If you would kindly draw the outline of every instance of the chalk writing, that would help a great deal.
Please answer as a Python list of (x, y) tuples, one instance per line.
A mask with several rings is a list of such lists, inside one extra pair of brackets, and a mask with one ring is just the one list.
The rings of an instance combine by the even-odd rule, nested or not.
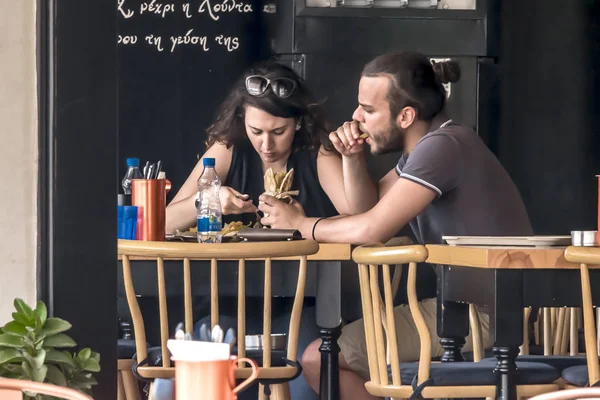
[(137, 41), (137, 37), (136, 35), (126, 36), (118, 35), (118, 39), (117, 43), (120, 44), (128, 45), (129, 44), (135, 44)]
[(154, 45), (159, 52), (161, 52), (165, 49), (162, 46), (162, 37), (160, 36), (155, 36), (152, 34), (145, 37), (146, 42), (151, 45)]
[(229, 52), (238, 49), (239, 45), (239, 39), (236, 37), (229, 37), (221, 35), (215, 37), (215, 41), (220, 45), (226, 47)]
[(216, 21), (221, 17), (217, 13), (232, 12), (236, 11), (240, 13), (248, 13), (253, 12), (252, 4), (246, 4), (243, 2), (239, 2), (235, 0), (224, 0), (220, 3), (216, 2), (216, 4), (212, 5), (210, 0), (203, 0), (198, 9), (198, 13), (203, 13), (207, 11), (212, 19)]
[(171, 44), (172, 42), (171, 52), (174, 52), (176, 47), (180, 45), (187, 44), (197, 45), (201, 46), (203, 51), (208, 51), (209, 49), (207, 46), (207, 37), (205, 36), (202, 37), (198, 36), (192, 36), (193, 29), (190, 29), (185, 35), (181, 36), (171, 36)]
[[(166, 18), (176, 13), (181, 13), (188, 19), (205, 15), (214, 21), (218, 21), (224, 13), (238, 13), (243, 14), (255, 12), (251, 2), (236, 0), (146, 0), (133, 6), (132, 1), (124, 0), (116, 0), (118, 13), (124, 19), (138, 18), (146, 16), (157, 16), (161, 18)], [(139, 40), (137, 35), (117, 35), (117, 45), (145, 45), (160, 52), (174, 53), (179, 47), (185, 45), (197, 48), (201, 51), (205, 52), (209, 51), (211, 43), (230, 52), (240, 49), (240, 39), (236, 36), (219, 35), (212, 37), (193, 32), (195, 28), (191, 28), (184, 35), (161, 36), (154, 33), (139, 33)], [(268, 4), (263, 7), (262, 12), (267, 13), (275, 13), (275, 4)]]
[(127, 9), (123, 7), (125, 3), (125, 0), (118, 0), (118, 10), (125, 19), (129, 19), (130, 18), (134, 15), (134, 11), (131, 10), (127, 8)]
[(175, 10), (175, 4), (163, 4), (154, 0), (150, 2), (145, 2), (140, 5), (140, 15), (141, 15), (147, 12), (159, 15), (163, 18), (169, 13), (173, 13)]
[(183, 11), (186, 17), (188, 18), (192, 18), (192, 14), (190, 12), (190, 3), (184, 3), (182, 6)]

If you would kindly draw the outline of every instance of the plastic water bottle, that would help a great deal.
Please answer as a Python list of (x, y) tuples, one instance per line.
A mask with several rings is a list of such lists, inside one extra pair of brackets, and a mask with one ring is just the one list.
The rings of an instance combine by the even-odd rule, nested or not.
[(215, 162), (215, 158), (204, 158), (203, 163), (204, 169), (198, 181), (198, 188), (199, 196), (197, 206), (197, 232), (198, 242), (203, 243), (220, 243), (222, 239), (222, 213), (219, 193), (221, 186), (221, 182), (214, 168)]
[(126, 174), (122, 181), (122, 185), (123, 189), (125, 195), (131, 195), (131, 184), (132, 186), (131, 179), (144, 179), (139, 168), (139, 158), (128, 158), (127, 163), (128, 169)]

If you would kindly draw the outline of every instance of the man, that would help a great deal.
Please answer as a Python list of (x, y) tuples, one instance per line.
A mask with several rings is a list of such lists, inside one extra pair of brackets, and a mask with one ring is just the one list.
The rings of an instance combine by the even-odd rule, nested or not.
[[(516, 187), (497, 159), (470, 128), (457, 124), (444, 115), (446, 95), (442, 82), (455, 82), (460, 74), (456, 63), (431, 64), (425, 56), (417, 53), (404, 52), (385, 54), (365, 65), (359, 84), (358, 105), (351, 122), (346, 123), (329, 136), (343, 158), (344, 190), (352, 216), (325, 219), (307, 218), (298, 204), (285, 204), (269, 196), (262, 196), (260, 209), (270, 215), (261, 222), (276, 228), (297, 228), (305, 237), (324, 242), (340, 242), (356, 244), (388, 241), (408, 222), (421, 244), (443, 243), (442, 235), (483, 235), (488, 236), (531, 235), (532, 231), (526, 210)], [(340, 383), (342, 399), (372, 399), (363, 386), (369, 375), (362, 319), (344, 327), (340, 340)], [(404, 305), (395, 309), (401, 361), (418, 361), (419, 341), (408, 307)], [(376, 185), (368, 176), (363, 148), (365, 141), (374, 155), (394, 151), (404, 151), (397, 165)], [(304, 352), (303, 363), (306, 380), (318, 391), (320, 359), (317, 340)], [(436, 333), (436, 299), (429, 299), (420, 303), (431, 333)], [(440, 356), (443, 352), (436, 335), (432, 335), (433, 356)], [(363, 133), (369, 136), (364, 140), (360, 138)], [(484, 317), (484, 330), (489, 321)]]

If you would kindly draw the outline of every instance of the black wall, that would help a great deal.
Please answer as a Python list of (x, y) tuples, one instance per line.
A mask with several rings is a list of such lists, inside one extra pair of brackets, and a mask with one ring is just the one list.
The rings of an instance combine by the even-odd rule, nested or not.
[[(265, 11), (266, 0), (225, 2), (229, 5), (237, 4), (250, 5), (252, 12), (239, 12), (237, 8), (227, 12), (213, 12), (212, 17), (202, 0), (179, 1), (168, 2), (174, 9), (158, 16), (143, 7), (151, 2), (144, 0), (127, 0), (118, 15), (117, 24), (118, 34), (122, 36), (135, 36), (138, 41), (134, 44), (118, 43), (119, 109), (119, 177), (125, 176), (126, 168), (125, 158), (139, 157), (142, 163), (162, 160), (163, 168), (173, 185), (167, 199), (172, 198), (192, 170), (197, 161), (197, 155), (204, 153), (206, 136), (205, 130), (215, 119), (218, 107), (234, 83), (246, 68), (269, 56), (271, 49), (266, 27), (275, 19), (275, 14)], [(172, 48), (171, 37), (183, 36), (191, 30), (191, 36), (206, 38), (205, 45), (183, 44)], [(220, 36), (236, 38), (237, 46), (232, 42), (229, 48), (221, 44), (215, 39)], [(150, 46), (145, 38), (152, 34), (154, 39), (161, 36), (161, 52), (155, 44)], [(222, 2), (211, 1), (214, 10), (219, 10)], [(190, 3), (188, 11), (183, 11), (183, 5)]]
[(511, 174), (523, 196), (537, 234), (568, 234), (570, 230), (596, 229), (597, 195), (597, 183), (594, 175), (600, 173), (599, 117), (599, 58), (598, 1), (508, 0), (503, 3), (501, 63), (503, 124), (497, 143), (499, 158)]

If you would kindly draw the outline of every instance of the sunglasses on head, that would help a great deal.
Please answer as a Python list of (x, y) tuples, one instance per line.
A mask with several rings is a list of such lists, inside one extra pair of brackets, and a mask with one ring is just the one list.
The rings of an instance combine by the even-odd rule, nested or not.
[(246, 89), (249, 94), (253, 96), (259, 96), (265, 93), (269, 86), (275, 95), (281, 98), (287, 98), (291, 96), (297, 85), (296, 81), (290, 78), (284, 77), (269, 79), (260, 75), (247, 76), (245, 83)]

